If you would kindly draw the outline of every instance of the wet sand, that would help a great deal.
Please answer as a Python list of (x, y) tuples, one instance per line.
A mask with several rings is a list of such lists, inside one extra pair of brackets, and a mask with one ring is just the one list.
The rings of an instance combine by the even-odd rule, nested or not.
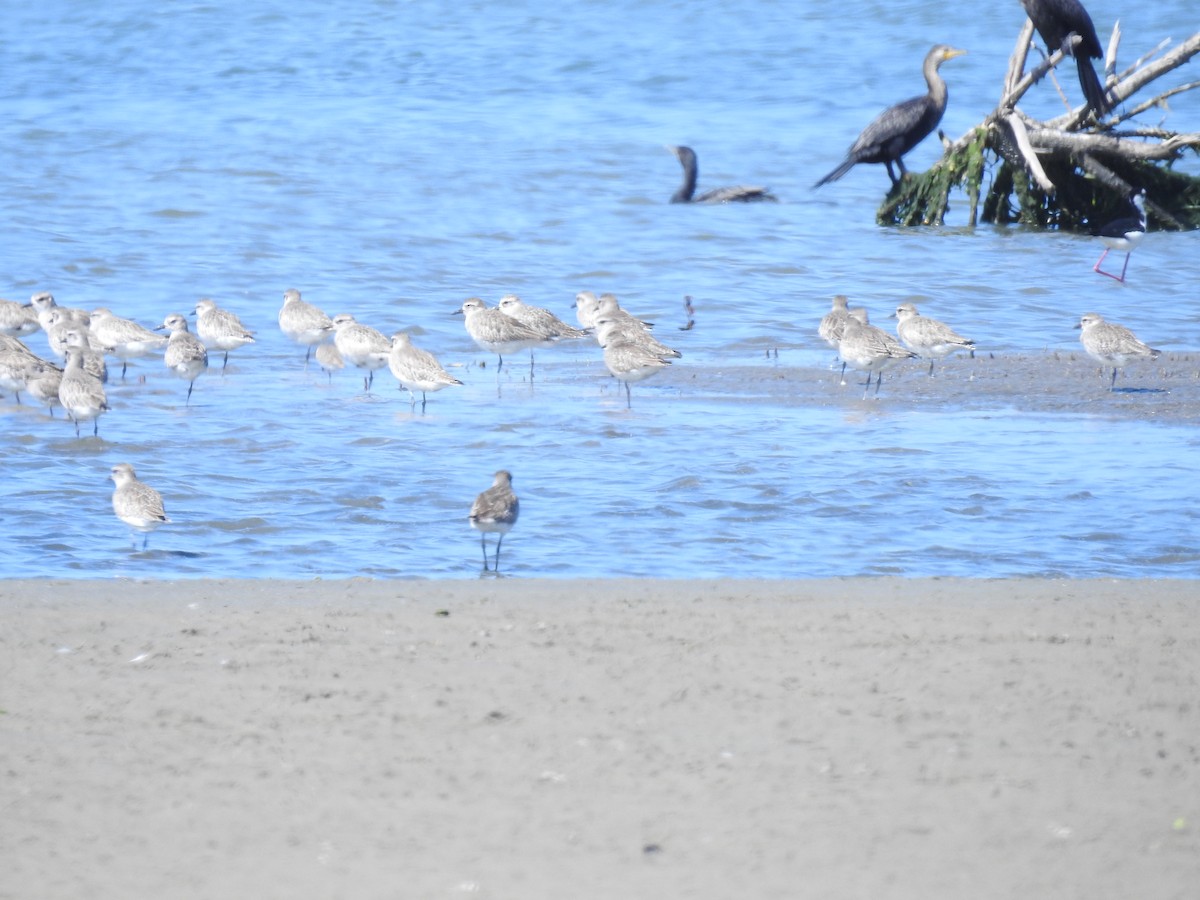
[[(1033, 414), (1067, 412), (1121, 418), (1153, 419), (1168, 422), (1200, 421), (1200, 353), (1163, 353), (1156, 361), (1136, 360), (1118, 373), (1114, 390), (1110, 391), (1111, 368), (1101, 366), (1078, 349), (1039, 352), (958, 354), (935, 362), (934, 377), (928, 377), (929, 361), (901, 362), (885, 369), (881, 388), (870, 387), (869, 400), (900, 406), (939, 406), (966, 411), (1019, 412)], [(675, 382), (683, 391), (706, 390), (719, 397), (723, 392), (739, 403), (751, 398), (808, 406), (841, 406), (862, 400), (865, 374), (847, 367), (844, 384), (839, 384), (840, 368), (790, 365), (786, 351), (779, 351), (778, 362), (772, 357), (759, 366), (739, 366), (707, 370), (701, 375), (680, 365), (659, 376), (660, 383)]]
[(4, 759), (1, 897), (643, 898), (820, 897), (1192, 897), (1200, 858), (1200, 649), (1195, 582), (863, 579), (808, 581), (483, 581), (370, 581), (0, 582), (0, 751)]

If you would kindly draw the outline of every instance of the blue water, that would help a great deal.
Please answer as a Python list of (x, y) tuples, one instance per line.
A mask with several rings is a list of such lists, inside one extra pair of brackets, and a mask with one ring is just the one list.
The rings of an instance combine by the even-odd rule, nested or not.
[[(1094, 309), (1172, 354), (1200, 347), (1197, 235), (1153, 233), (1134, 256), (1125, 286), (1090, 271), (1100, 249), (1086, 236), (968, 227), (959, 197), (943, 230), (886, 230), (872, 224), (887, 181), (881, 167), (859, 167), (837, 184), (811, 190), (880, 107), (923, 90), (919, 62), (932, 42), (950, 42), (970, 52), (944, 66), (952, 97), (942, 128), (956, 138), (991, 110), (1023, 15), (1016, 0), (965, 12), (959, 3), (411, 3), (108, 3), (53, 2), (5, 10), (3, 40), (0, 295), (18, 299), (50, 289), (64, 306), (106, 307), (150, 325), (208, 295), (240, 314), (259, 340), (198, 380), (194, 397), (154, 359), (136, 362), (125, 384), (115, 369), (99, 437), (78, 440), (65, 420), (0, 399), (0, 576), (471, 577), (480, 569), (479, 541), (464, 517), (497, 468), (513, 470), (523, 515), (504, 545), (502, 569), (515, 576), (1094, 575), (1200, 577), (1196, 419), (1161, 412), (1198, 384), (1191, 361), (1165, 391), (1139, 394), (1145, 414), (1114, 413), (1098, 378), (1095, 403), (919, 404), (911, 393), (923, 367), (891, 372), (877, 401), (830, 381), (799, 381), (795, 397), (751, 390), (756, 366), (827, 373), (831, 355), (814, 333), (832, 293), (846, 293), (880, 320), (904, 298), (969, 335), (998, 359), (1077, 350), (1077, 316)], [(571, 319), (576, 291), (614, 291), (628, 308), (656, 321), (685, 356), (666, 374), (634, 386), (631, 411), (593, 344), (539, 351), (534, 383), (517, 363), (499, 374), (450, 313), (472, 294), (493, 302), (509, 291)], [(467, 384), (430, 397), (425, 416), (414, 412), (385, 369), (368, 395), (353, 371), (326, 377), (278, 333), (275, 316), (289, 286), (332, 313), (347, 312), (387, 333), (407, 327)], [(1088, 2), (1103, 41), (1120, 15), (1123, 63), (1196, 27), (1187, 0), (1140, 5)], [(138, 553), (110, 510), (108, 468), (123, 460), (163, 493), (172, 520)], [(689, 143), (700, 154), (700, 189), (741, 181), (770, 185), (781, 204), (710, 208), (666, 205), (680, 177), (670, 143)], [(1195, 131), (1200, 99), (1188, 93), (1145, 122)], [(1031, 114), (1054, 114), (1057, 95), (1044, 83), (1022, 104)], [(910, 169), (925, 169), (939, 153), (932, 139), (908, 156)], [(684, 294), (697, 305), (696, 328), (682, 332)]]

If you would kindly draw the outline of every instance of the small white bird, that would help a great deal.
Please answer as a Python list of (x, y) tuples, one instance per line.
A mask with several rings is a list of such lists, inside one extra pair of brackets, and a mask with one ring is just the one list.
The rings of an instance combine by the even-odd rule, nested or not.
[(335, 344), (344, 361), (368, 372), (364, 377), (364, 391), (368, 391), (373, 384), (374, 371), (388, 365), (391, 343), (382, 333), (372, 327), (358, 323), (351, 314), (338, 314), (332, 320), (335, 331)]
[(190, 333), (186, 319), (182, 314), (175, 313), (168, 316), (155, 330), (165, 330), (169, 332), (169, 340), (164, 353), (164, 364), (178, 376), (190, 381), (185, 405), (189, 405), (196, 378), (208, 368), (208, 354), (205, 345), (194, 335)]
[(883, 368), (897, 360), (917, 358), (916, 353), (904, 347), (888, 333), (870, 324), (865, 310), (855, 309), (848, 315), (839, 347), (839, 354), (844, 361), (855, 368), (869, 372), (863, 395), (865, 399), (869, 390), (872, 372), (877, 374), (876, 395), (881, 384)]
[(1157, 359), (1162, 352), (1143, 343), (1126, 327), (1105, 321), (1099, 314), (1087, 313), (1082, 316), (1076, 328), (1081, 330), (1080, 341), (1088, 355), (1103, 365), (1113, 367), (1110, 383), (1110, 392), (1114, 390), (1118, 369), (1123, 368), (1129, 360), (1137, 358)]
[(604, 362), (611, 374), (624, 383), (627, 396), (627, 408), (631, 408), (631, 383), (646, 379), (670, 365), (670, 360), (654, 350), (649, 342), (660, 343), (646, 333), (641, 338), (631, 337), (616, 331), (614, 321), (602, 316), (596, 322), (596, 333), (604, 352)]
[(454, 314), (462, 314), (467, 333), (480, 348), (496, 353), (498, 357), (497, 374), (502, 370), (504, 355), (535, 347), (545, 342), (544, 335), (507, 315), (497, 308), (488, 308), (480, 297), (471, 297), (466, 300)]
[(66, 366), (61, 377), (59, 387), (59, 401), (64, 410), (74, 423), (77, 436), (80, 436), (80, 421), (93, 420), (93, 435), (98, 437), (98, 417), (109, 409), (104, 387), (99, 379), (85, 371), (83, 367), (83, 357), (79, 348), (69, 345), (66, 350)]
[(415, 406), (415, 391), (419, 390), (422, 394), (422, 412), (426, 408), (426, 392), (435, 392), (449, 386), (462, 385), (461, 381), (451, 376), (440, 364), (433, 354), (413, 344), (409, 335), (401, 331), (392, 336), (388, 362), (390, 370), (399, 382), (401, 388), (408, 390), (411, 400), (410, 406)]
[(24, 303), (0, 298), (0, 334), (19, 338), (35, 332), (41, 328), (38, 318), (30, 303)]
[(228, 310), (222, 309), (211, 299), (201, 299), (195, 306), (197, 333), (208, 349), (224, 351), (223, 374), (226, 368), (230, 351), (255, 342), (253, 334), (245, 328), (236, 314)]
[(512, 489), (512, 475), (506, 469), (495, 472), (493, 485), (478, 495), (473, 504), (468, 518), (472, 527), (481, 532), (481, 545), (485, 571), (489, 570), (486, 548), (486, 533), (494, 533), (499, 535), (496, 546), (494, 571), (498, 572), (500, 549), (504, 535), (508, 533), (517, 521), (519, 513), (519, 501)]
[(154, 355), (167, 344), (167, 338), (157, 334), (132, 320), (117, 316), (107, 308), (96, 308), (90, 314), (90, 328), (93, 339), (104, 351), (122, 360), (122, 380), (126, 375), (128, 360)]
[(904, 303), (897, 307), (895, 316), (898, 320), (897, 333), (902, 343), (922, 357), (930, 360), (929, 376), (933, 376), (934, 360), (943, 358), (960, 349), (967, 349), (973, 353), (975, 346), (974, 341), (961, 337), (951, 327), (940, 321), (920, 315), (914, 304)]
[[(315, 354), (318, 364), (327, 375), (327, 381), (331, 384), (333, 372), (345, 368), (345, 362), (333, 339), (317, 344)], [(313, 350), (310, 345), (309, 352)], [(306, 368), (308, 363), (306, 358)]]
[(138, 479), (131, 464), (120, 462), (112, 467), (110, 477), (116, 486), (112, 496), (112, 504), (116, 516), (135, 531), (143, 534), (143, 551), (147, 548), (149, 533), (161, 525), (170, 522), (165, 513), (162, 498), (158, 491)]
[(286, 337), (295, 342), (306, 347), (306, 369), (314, 347), (321, 345), (334, 336), (334, 328), (332, 319), (318, 307), (301, 299), (300, 290), (288, 289), (284, 294), (284, 301), (278, 315), (279, 327)]

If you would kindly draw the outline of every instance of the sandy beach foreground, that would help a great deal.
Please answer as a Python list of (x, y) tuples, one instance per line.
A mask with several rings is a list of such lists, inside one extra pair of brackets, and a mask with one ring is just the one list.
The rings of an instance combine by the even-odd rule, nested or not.
[(0, 581), (1, 898), (626, 898), (1191, 898), (1200, 877), (1200, 591), (1195, 581), (855, 580), (816, 581), (130, 582)]

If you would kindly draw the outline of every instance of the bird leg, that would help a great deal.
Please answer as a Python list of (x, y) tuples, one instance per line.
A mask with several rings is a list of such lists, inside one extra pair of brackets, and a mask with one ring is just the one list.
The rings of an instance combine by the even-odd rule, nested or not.
[(499, 570), (499, 561), (500, 549), (503, 538), (503, 533), (500, 533), (497, 544), (493, 569), (497, 574)]
[(481, 533), (481, 546), (484, 564), (484, 570), (489, 572), (488, 559), (486, 551), (486, 538), (485, 533)]
[(189, 382), (189, 386), (185, 401), (185, 406), (190, 405), (190, 399), (194, 385), (194, 381)]
[(627, 409), (631, 409), (631, 395), (630, 386), (628, 381), (625, 382), (625, 387), (627, 395)]

